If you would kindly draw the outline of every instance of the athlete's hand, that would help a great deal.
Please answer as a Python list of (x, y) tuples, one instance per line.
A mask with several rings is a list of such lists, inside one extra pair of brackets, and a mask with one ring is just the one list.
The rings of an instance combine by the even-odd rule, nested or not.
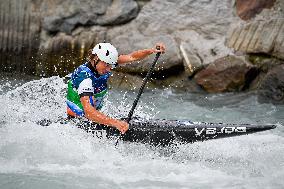
[(159, 52), (163, 54), (164, 52), (165, 54), (165, 45), (162, 43), (156, 43), (155, 48), (153, 48), (153, 53), (158, 53)]
[(115, 126), (123, 135), (129, 128), (129, 124), (127, 122), (123, 121), (121, 121), (119, 120)]

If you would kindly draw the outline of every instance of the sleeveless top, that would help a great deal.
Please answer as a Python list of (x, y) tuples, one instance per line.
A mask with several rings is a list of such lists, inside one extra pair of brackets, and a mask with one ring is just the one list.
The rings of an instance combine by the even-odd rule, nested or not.
[[(101, 109), (103, 105), (103, 101), (107, 94), (107, 82), (110, 76), (111, 76), (111, 72), (107, 72), (107, 73), (103, 75), (99, 75), (99, 74), (90, 69), (90, 66), (88, 66), (89, 62), (86, 63), (80, 66), (72, 73), (71, 78), (68, 82), (67, 99), (66, 104), (67, 102), (67, 106), (77, 115), (80, 116), (84, 116), (84, 112), (82, 102), (81, 104), (80, 98), (83, 96), (89, 96), (91, 105), (95, 107), (97, 110)], [(92, 99), (92, 96), (94, 96), (96, 101), (94, 105), (94, 103)]]

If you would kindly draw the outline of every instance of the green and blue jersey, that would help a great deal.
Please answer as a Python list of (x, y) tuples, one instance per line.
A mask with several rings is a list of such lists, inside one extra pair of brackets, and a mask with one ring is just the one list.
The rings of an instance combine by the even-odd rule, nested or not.
[[(111, 76), (111, 72), (109, 72), (103, 75), (99, 75), (94, 69), (89, 62), (86, 63), (80, 66), (72, 73), (71, 78), (68, 82), (67, 101), (67, 105), (76, 115), (80, 116), (84, 116), (84, 112), (82, 104), (80, 100), (81, 96), (89, 96), (91, 105), (95, 107), (97, 110), (101, 109), (103, 105), (103, 101), (106, 96), (108, 88), (107, 87), (107, 82), (110, 76)], [(95, 104), (92, 99), (93, 95), (96, 101)]]

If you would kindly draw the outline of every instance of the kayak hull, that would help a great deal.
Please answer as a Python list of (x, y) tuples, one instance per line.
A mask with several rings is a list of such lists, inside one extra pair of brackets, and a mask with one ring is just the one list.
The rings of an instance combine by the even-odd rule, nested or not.
[(276, 128), (276, 125), (270, 124), (236, 124), (216, 123), (196, 122), (192, 122), (188, 120), (174, 120), (154, 119), (150, 120), (137, 118), (133, 118), (130, 123), (129, 130), (123, 135), (115, 128), (93, 123), (88, 121), (77, 121), (76, 124), (79, 127), (89, 132), (91, 132), (99, 138), (103, 137), (110, 138), (114, 137), (118, 137), (122, 140), (126, 141), (148, 143), (158, 145), (167, 145), (177, 141), (185, 143), (191, 143), (199, 141), (222, 138), (244, 135), (257, 132), (264, 131)]

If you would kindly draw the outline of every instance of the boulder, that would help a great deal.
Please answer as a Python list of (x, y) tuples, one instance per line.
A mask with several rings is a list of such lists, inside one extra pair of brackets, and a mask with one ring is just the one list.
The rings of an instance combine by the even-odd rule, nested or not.
[(270, 70), (261, 82), (258, 94), (258, 100), (261, 102), (269, 102), (277, 104), (284, 104), (284, 64), (280, 65), (279, 65)]
[[(158, 89), (170, 88), (177, 92), (203, 92), (202, 88), (198, 85), (196, 83), (193, 79), (189, 79), (185, 73), (184, 72), (177, 75), (179, 76), (174, 76), (168, 77), (164, 79), (157, 79), (153, 78), (149, 79), (148, 83), (146, 84), (145, 89), (155, 89), (160, 88)], [(127, 90), (136, 90), (138, 93), (138, 89), (142, 86), (143, 80), (145, 76), (128, 74), (129, 73), (123, 73), (115, 71), (112, 71), (113, 74), (109, 81), (109, 86), (112, 88)]]
[(156, 79), (152, 80), (152, 83), (158, 88), (170, 88), (174, 90), (176, 92), (192, 92), (201, 93), (205, 91), (191, 78), (189, 78), (186, 72), (182, 72), (176, 76), (171, 76), (161, 80), (162, 79)]
[(30, 74), (34, 74), (36, 62), (33, 56), (37, 53), (40, 43), (40, 32), (41, 28), (40, 24), (41, 20), (39, 10), (37, 9), (38, 3), (31, 0), (23, 0), (19, 1), (15, 0), (11, 0), (9, 1), (0, 1), (0, 64), (0, 71), (11, 72), (25, 72)]
[(247, 60), (255, 66), (262, 72), (266, 73), (271, 69), (277, 65), (279, 65), (283, 63), (283, 60), (278, 59), (272, 56), (265, 54), (248, 54), (246, 57)]
[(189, 77), (193, 76), (195, 73), (203, 67), (203, 61), (200, 57), (198, 53), (199, 52), (196, 52), (194, 48), (190, 43), (186, 43), (182, 42), (180, 45), (180, 48), (181, 54), (183, 57), (183, 62), (185, 69), (185, 71)]
[[(136, 35), (134, 39), (129, 40), (129, 37), (124, 35), (118, 36), (114, 36), (110, 33), (108, 33), (107, 41), (111, 41), (112, 44), (117, 47), (119, 54), (127, 54), (139, 49), (154, 48), (156, 42), (163, 42), (167, 48), (167, 52), (161, 55), (155, 67), (155, 71), (161, 71), (169, 69), (178, 65), (182, 65), (182, 60), (179, 51), (178, 47), (173, 38), (169, 35), (164, 35), (148, 37), (141, 35)], [(135, 62), (118, 67), (118, 70), (122, 72), (139, 73), (148, 72), (154, 59), (154, 54), (141, 61)], [(128, 33), (131, 35), (131, 32)]]
[(44, 42), (42, 42), (40, 51), (37, 56), (40, 61), (36, 69), (37, 75), (39, 75), (50, 76), (55, 74), (57, 75), (64, 76), (71, 72), (85, 60), (87, 52), (92, 47), (99, 42), (104, 41), (106, 31), (106, 27), (96, 26), (85, 28), (80, 27), (73, 31), (71, 35), (66, 34), (61, 32), (52, 37), (43, 33), (42, 34), (42, 40), (44, 37)]
[[(226, 2), (221, 0), (211, 1), (194, 1), (182, 0), (177, 3), (170, 0), (153, 0), (144, 5), (135, 20), (119, 27), (109, 28), (107, 35), (107, 40), (114, 44), (122, 54), (132, 52), (133, 50), (153, 47), (156, 42), (165, 42), (167, 49), (167, 53), (161, 56), (161, 63), (157, 65), (156, 71), (163, 69), (170, 69), (177, 65), (183, 65), (185, 54), (191, 59), (195, 59), (196, 64), (206, 64), (216, 59), (219, 55), (225, 56), (222, 51), (224, 46), (224, 37), (231, 22), (235, 19), (231, 5)], [(143, 72), (149, 68), (149, 63), (153, 59), (135, 63), (130, 66), (125, 67), (120, 71), (129, 72)], [(217, 56), (212, 55), (213, 59), (205, 57), (211, 52), (217, 53)], [(184, 51), (181, 57), (181, 51), (182, 47)], [(198, 56), (201, 62), (197, 63)], [(198, 36), (196, 41), (194, 36)], [(208, 40), (210, 45), (206, 44)], [(184, 43), (180, 46), (183, 41)]]
[(43, 18), (42, 25), (44, 29), (51, 33), (63, 32), (69, 34), (78, 26), (101, 25), (112, 25), (121, 24), (126, 22), (136, 17), (138, 13), (138, 6), (136, 2), (132, 0), (108, 0), (104, 1), (96, 0), (52, 0), (44, 0), (41, 6), (41, 10)]
[(131, 20), (137, 16), (139, 10), (138, 5), (135, 1), (131, 0), (114, 0), (111, 5), (103, 16), (99, 16), (97, 20), (96, 21), (97, 24), (102, 25), (114, 25), (123, 24)]
[(37, 50), (40, 42), (39, 35), (40, 37), (40, 12), (36, 9), (32, 7), (37, 7), (38, 2), (37, 4), (31, 0), (16, 1), (10, 0), (12, 1), (0, 1), (0, 26), (1, 24), (0, 31), (0, 52), (13, 52), (27, 53), (27, 51), (33, 51)]
[(267, 21), (255, 21), (247, 24), (235, 25), (231, 27), (228, 33), (226, 41), (226, 45), (231, 48), (235, 49), (237, 51), (241, 51), (247, 53), (264, 53), (272, 55), (284, 60), (284, 19), (274, 19)]
[(196, 74), (194, 78), (197, 83), (201, 86), (208, 92), (214, 93), (217, 92), (225, 92), (240, 91), (246, 88), (252, 80), (256, 77), (257, 73), (255, 67), (241, 59), (234, 56), (228, 56), (216, 60), (207, 67)]
[(184, 31), (178, 31), (174, 33), (175, 38), (180, 44), (179, 46), (181, 54), (183, 58), (183, 61), (185, 69), (189, 77), (191, 77), (199, 70), (208, 64), (219, 58), (223, 57), (231, 53), (230, 49), (225, 47), (224, 44), (225, 38), (221, 39), (222, 38), (214, 39), (207, 39), (197, 33), (198, 32), (193, 31), (188, 30)]
[(262, 81), (270, 70), (274, 68), (275, 66), (283, 64), (283, 60), (278, 59), (274, 57), (269, 56), (264, 54), (249, 54), (247, 57), (247, 58), (251, 64), (252, 63), (255, 67), (256, 66), (259, 71), (259, 73), (255, 79), (252, 82), (249, 87), (250, 90), (258, 90), (260, 87)]
[(237, 13), (240, 18), (244, 20), (248, 20), (254, 17), (262, 11), (263, 9), (268, 8), (268, 9), (273, 7), (275, 3), (276, 0), (268, 0), (270, 1), (264, 0), (236, 0), (236, 5)]
[[(109, 84), (110, 87), (113, 88), (121, 89), (126, 90), (138, 90), (142, 84), (143, 80), (143, 78), (138, 76), (133, 75), (125, 73), (121, 73), (116, 71), (111, 72), (113, 73), (112, 77), (110, 77)], [(154, 87), (148, 83), (147, 86), (148, 87)]]
[(136, 0), (137, 4), (138, 4), (139, 8), (140, 9), (147, 3), (151, 1), (152, 0)]

